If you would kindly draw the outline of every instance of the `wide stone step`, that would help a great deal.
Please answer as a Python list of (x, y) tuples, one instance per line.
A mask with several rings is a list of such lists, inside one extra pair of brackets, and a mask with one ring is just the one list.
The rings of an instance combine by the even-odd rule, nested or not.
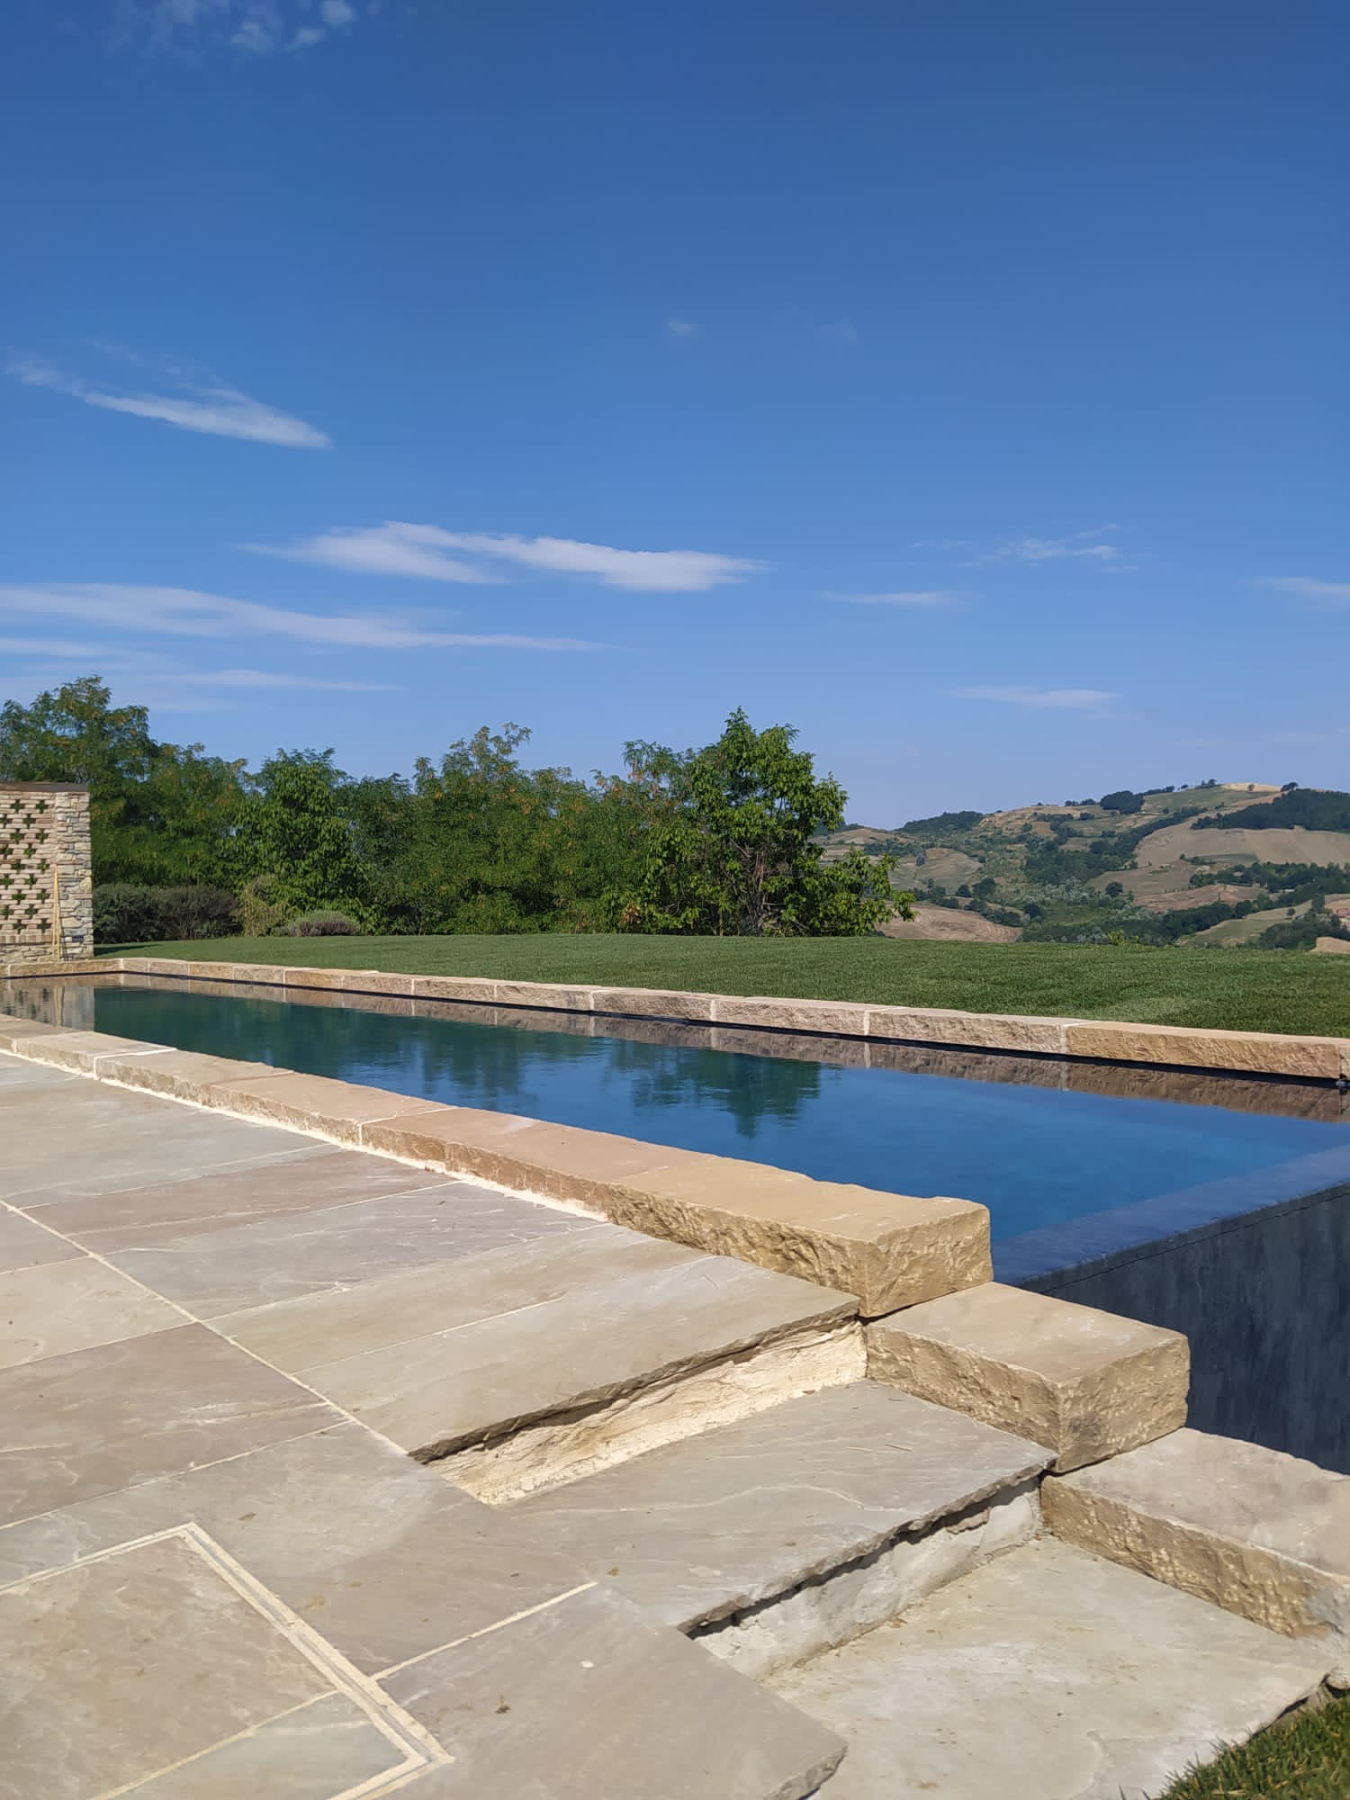
[(865, 1357), (855, 1300), (785, 1275), (589, 1222), (577, 1229), (441, 1264), (357, 1281), (348, 1287), (216, 1317), (215, 1327), (280, 1370), (292, 1374), (403, 1449), (485, 1500), (499, 1502), (595, 1471), (642, 1451), (764, 1409), (803, 1393), (860, 1379)]
[(1046, 1483), (1046, 1523), (1059, 1536), (1285, 1634), (1324, 1638), (1336, 1660), (1336, 1684), (1350, 1687), (1350, 1478), (1265, 1447), (1186, 1429), (1103, 1464)]
[(1051, 1455), (1041, 1447), (894, 1389), (863, 1381), (784, 1402), (757, 1415), (646, 1453), (581, 1481), (521, 1500), (511, 1512), (595, 1578), (611, 1581), (654, 1621), (682, 1629), (747, 1673), (759, 1675), (866, 1631), (957, 1573), (1032, 1535), (1039, 1522), (1036, 1481)]
[(923, 1601), (899, 1621), (771, 1679), (769, 1688), (840, 1734), (850, 1746), (842, 1766), (822, 1791), (829, 1800), (1085, 1800), (1155, 1800), (1186, 1767), (1244, 1740), (1317, 1692), (1327, 1672), (1326, 1655), (1124, 1568), (1048, 1539), (1012, 1550)]

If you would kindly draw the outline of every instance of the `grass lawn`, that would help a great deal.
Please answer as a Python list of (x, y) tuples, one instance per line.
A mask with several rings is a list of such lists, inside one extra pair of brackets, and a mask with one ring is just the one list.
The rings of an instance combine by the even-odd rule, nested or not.
[(1302, 1713), (1290, 1722), (1263, 1733), (1242, 1748), (1228, 1752), (1213, 1765), (1184, 1778), (1169, 1790), (1164, 1800), (1346, 1800), (1350, 1795), (1350, 1698), (1343, 1698), (1316, 1712)]
[(412, 937), (235, 939), (119, 947), (120, 953), (606, 985), (638, 986), (956, 1008), (979, 1011), (1097, 1017), (1221, 1028), (1350, 1036), (1350, 960), (1289, 952), (1213, 951), (1044, 944), (976, 944), (864, 939), (723, 939), (604, 935), (517, 935)]

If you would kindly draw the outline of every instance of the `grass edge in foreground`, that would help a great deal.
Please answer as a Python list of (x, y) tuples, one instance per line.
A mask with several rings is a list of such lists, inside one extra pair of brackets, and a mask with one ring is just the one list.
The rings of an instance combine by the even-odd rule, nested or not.
[(1049, 944), (960, 944), (879, 938), (833, 939), (682, 938), (615, 935), (524, 934), (508, 936), (214, 939), (187, 943), (108, 947), (107, 953), (263, 964), (290, 964), (607, 986), (612, 985), (1071, 1017), (1308, 1035), (1350, 1036), (1350, 959), (1265, 951), (1167, 949)]
[(1224, 1752), (1215, 1762), (1183, 1775), (1159, 1800), (1346, 1800), (1350, 1795), (1350, 1695), (1343, 1695), (1320, 1707), (1306, 1708), (1253, 1737), (1243, 1746)]

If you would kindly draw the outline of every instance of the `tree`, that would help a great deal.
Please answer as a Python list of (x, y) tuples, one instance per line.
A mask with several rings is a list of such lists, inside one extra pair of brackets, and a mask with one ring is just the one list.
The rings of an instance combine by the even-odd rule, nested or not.
[(108, 685), (91, 675), (39, 694), (29, 707), (11, 700), (0, 709), (0, 780), (74, 782), (90, 787), (91, 840), (95, 883), (126, 882), (147, 885), (230, 884), (233, 860), (233, 841), (244, 799), (240, 778), (243, 764), (205, 756), (199, 744), (184, 748), (156, 742), (150, 735), (146, 707), (113, 707)]
[(1107, 897), (1114, 899), (1118, 898), (1124, 893), (1123, 884), (1118, 881), (1113, 880), (1105, 885), (1104, 891)]
[(846, 796), (833, 777), (816, 778), (811, 754), (793, 749), (796, 731), (783, 725), (756, 732), (742, 709), (731, 714), (720, 739), (691, 758), (681, 772), (684, 802), (649, 828), (644, 876), (622, 913), (627, 929), (719, 935), (859, 935), (898, 912), (908, 917), (913, 895), (893, 893), (890, 884), (895, 857), (866, 858), (855, 846), (841, 859), (827, 864), (815, 835), (840, 829)]
[(311, 751), (279, 752), (263, 764), (241, 828), (241, 862), (246, 875), (268, 881), (271, 899), (289, 916), (327, 906), (362, 914), (367, 884), (356, 851), (352, 826), (338, 794), (346, 778), (333, 765), (332, 750), (319, 753)]

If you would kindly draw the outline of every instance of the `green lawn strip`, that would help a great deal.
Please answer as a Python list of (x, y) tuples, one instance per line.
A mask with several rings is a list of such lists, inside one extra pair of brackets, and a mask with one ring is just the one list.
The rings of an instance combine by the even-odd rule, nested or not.
[(1307, 1711), (1257, 1736), (1241, 1748), (1230, 1750), (1210, 1766), (1186, 1775), (1169, 1790), (1162, 1800), (1346, 1800), (1350, 1795), (1350, 1697), (1342, 1698), (1316, 1711)]
[(598, 985), (637, 986), (1030, 1014), (1120, 1019), (1214, 1028), (1350, 1036), (1350, 958), (1236, 950), (1204, 952), (1050, 944), (960, 944), (882, 939), (760, 939), (548, 934), (544, 935), (237, 939), (118, 947), (121, 953), (260, 963), (292, 964)]

